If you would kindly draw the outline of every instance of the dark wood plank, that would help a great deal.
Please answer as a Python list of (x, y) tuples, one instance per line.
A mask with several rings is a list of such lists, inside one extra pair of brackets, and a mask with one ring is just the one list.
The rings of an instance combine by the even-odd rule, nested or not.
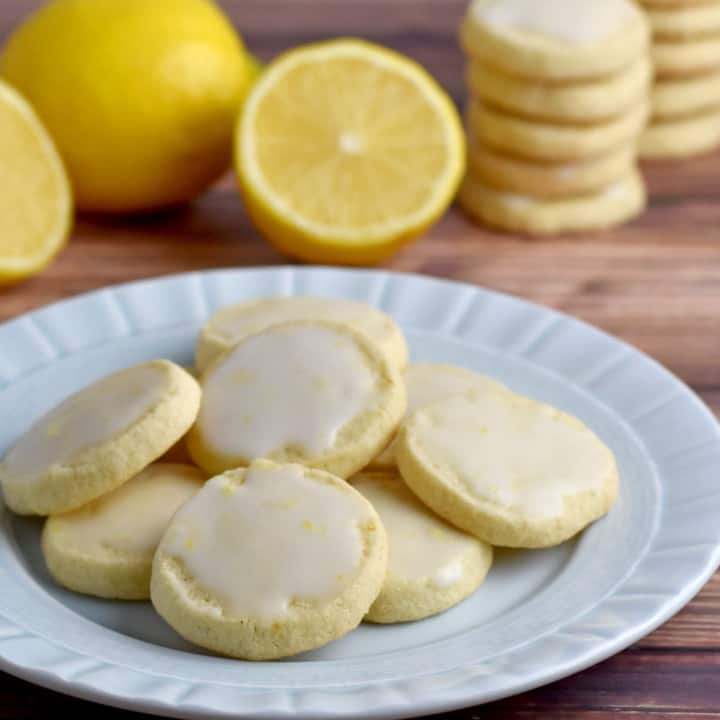
[[(466, 281), (529, 298), (587, 320), (645, 350), (693, 386), (720, 416), (720, 154), (676, 163), (651, 163), (644, 167), (652, 198), (649, 210), (639, 220), (614, 232), (536, 241), (493, 233), (470, 223), (454, 209), (423, 238), (387, 263), (387, 267)], [(583, 673), (511, 699), (450, 714), (454, 720), (508, 720), (549, 717), (559, 720), (609, 720), (613, 718), (720, 718), (720, 575), (716, 575), (693, 602), (665, 625), (627, 651)], [(146, 217), (126, 219), (80, 216), (69, 246), (44, 275), (0, 292), (0, 321), (67, 296), (113, 283), (176, 272), (209, 268), (273, 264), (287, 261), (263, 241), (247, 220), (230, 174), (213, 191), (184, 209)], [(265, 60), (296, 44), (341, 35), (360, 35), (410, 54), (431, 71), (460, 105), (464, 101), (463, 58), (454, 36), (466, 0), (292, 0), (223, 0), (222, 4), (243, 33), (250, 48)], [(96, 706), (35, 687), (0, 673), (0, 720), (44, 717), (52, 710), (89, 718), (98, 712)], [(41, 4), (41, 0), (0, 0), (0, 43), (19, 18)], [(103, 715), (110, 718), (141, 717), (124, 711), (106, 710)]]

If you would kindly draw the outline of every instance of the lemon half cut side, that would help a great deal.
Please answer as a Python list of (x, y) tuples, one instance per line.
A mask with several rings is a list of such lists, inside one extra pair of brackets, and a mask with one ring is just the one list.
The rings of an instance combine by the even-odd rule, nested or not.
[(398, 53), (364, 41), (343, 39), (306, 46), (287, 52), (268, 66), (248, 97), (236, 130), (235, 161), (240, 187), (250, 216), (271, 242), (283, 252), (304, 260), (327, 263), (365, 264), (379, 261), (419, 234), (441, 216), (454, 197), (465, 168), (465, 142), (460, 118), (450, 98), (421, 66)]
[(0, 284), (16, 281), (39, 272), (47, 265), (65, 244), (71, 226), (72, 210), (72, 196), (68, 179), (60, 157), (51, 139), (30, 104), (10, 86), (0, 80)]

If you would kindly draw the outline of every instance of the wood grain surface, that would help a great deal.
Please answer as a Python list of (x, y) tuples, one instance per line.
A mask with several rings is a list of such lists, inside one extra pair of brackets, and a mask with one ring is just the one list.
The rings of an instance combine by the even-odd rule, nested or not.
[[(595, 324), (646, 351), (692, 386), (717, 414), (720, 410), (720, 154), (681, 162), (647, 164), (644, 168), (651, 195), (651, 206), (641, 219), (615, 232), (540, 241), (491, 233), (468, 222), (454, 209), (421, 240), (398, 254), (385, 267), (461, 280), (508, 292), (560, 309)], [(0, 291), (0, 321), (65, 297), (113, 283), (190, 270), (287, 262), (261, 239), (246, 217), (230, 175), (205, 196), (189, 206), (171, 212), (129, 219), (86, 216), (78, 218), (71, 244), (42, 276)], [(455, 720), (535, 718), (606, 720), (615, 717), (654, 720), (661, 718), (720, 718), (720, 576), (716, 575), (692, 603), (656, 632), (614, 658), (570, 678), (508, 700), (447, 715)], [(420, 60), (461, 104), (464, 100), (463, 59), (456, 42), (456, 28), (465, 0), (226, 0), (222, 3), (253, 49), (264, 61), (292, 45), (340, 35), (358, 35), (394, 47)], [(0, 718), (37, 718), (61, 711), (91, 718), (98, 707), (33, 686), (0, 673)], [(40, 4), (37, 0), (0, 0), (0, 42), (19, 19)], [(107, 709), (103, 718), (131, 718), (132, 713)]]

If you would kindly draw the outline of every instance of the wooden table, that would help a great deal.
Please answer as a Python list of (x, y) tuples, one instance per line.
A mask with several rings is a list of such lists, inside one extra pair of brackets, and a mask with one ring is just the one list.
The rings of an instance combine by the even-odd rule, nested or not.
[[(629, 341), (655, 357), (692, 386), (717, 414), (720, 410), (720, 155), (675, 163), (657, 163), (644, 167), (652, 196), (650, 210), (638, 221), (612, 233), (536, 241), (491, 233), (471, 224), (454, 209), (423, 238), (386, 264), (389, 268), (457, 279), (516, 294), (573, 314)], [(448, 715), (459, 720), (544, 717), (555, 719), (602, 720), (606, 718), (720, 718), (720, 576), (716, 575), (696, 599), (662, 628), (619, 655), (578, 675), (511, 699)], [(230, 176), (192, 206), (170, 213), (130, 219), (79, 217), (71, 243), (51, 268), (38, 278), (0, 292), (0, 321), (64, 297), (113, 283), (188, 270), (273, 264), (286, 261), (260, 238), (246, 217)], [(341, 34), (363, 36), (409, 53), (431, 70), (460, 104), (463, 100), (462, 58), (454, 34), (465, 3), (457, 0), (224, 0), (224, 5), (254, 50), (265, 61), (286, 47)], [(0, 673), (0, 720), (45, 717), (52, 710), (89, 718), (100, 711), (94, 705), (59, 695)], [(2, 0), (0, 7), (0, 40), (23, 14), (41, 3), (37, 0)], [(129, 718), (134, 714), (107, 709), (102, 717)]]

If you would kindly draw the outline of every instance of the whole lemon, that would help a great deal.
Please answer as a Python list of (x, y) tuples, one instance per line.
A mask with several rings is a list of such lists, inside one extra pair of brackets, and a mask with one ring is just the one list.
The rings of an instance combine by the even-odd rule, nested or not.
[(42, 7), (13, 33), (0, 59), (0, 74), (29, 99), (54, 139), (69, 171), (78, 207), (88, 210), (118, 212), (140, 211), (178, 204), (199, 194), (228, 167), (231, 160), (234, 120), (256, 70), (230, 22), (211, 0), (53, 0)]

